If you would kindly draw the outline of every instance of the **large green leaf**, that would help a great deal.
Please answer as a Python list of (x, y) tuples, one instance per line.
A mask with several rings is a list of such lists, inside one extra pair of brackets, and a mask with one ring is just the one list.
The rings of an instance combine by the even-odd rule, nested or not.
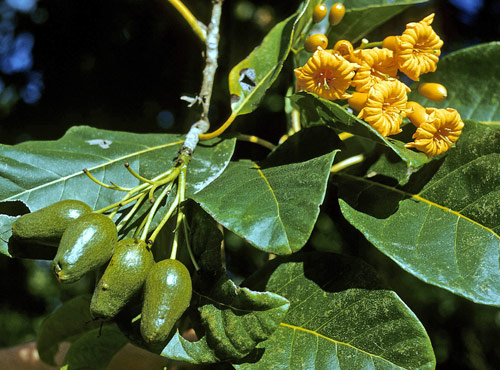
[(93, 319), (90, 314), (90, 296), (78, 296), (66, 302), (52, 314), (45, 319), (40, 328), (37, 340), (37, 347), (40, 358), (45, 362), (51, 365), (55, 365), (54, 357), (58, 351), (59, 344), (63, 342), (70, 342), (78, 336), (86, 332), (99, 328), (101, 324), (99, 321)]
[(387, 289), (377, 278), (373, 269), (362, 261), (350, 257), (324, 253), (312, 253), (276, 259), (247, 282), (249, 286), (274, 292), (289, 299), (291, 306), (281, 326), (269, 340), (259, 345), (260, 351), (256, 351), (241, 364), (236, 366), (237, 369), (402, 369), (430, 369), (436, 365), (430, 341), (422, 325), (411, 311), (393, 291)]
[(238, 115), (250, 113), (257, 108), (266, 91), (272, 84), (278, 76), (295, 40), (299, 37), (301, 33), (311, 22), (313, 8), (321, 1), (318, 0), (306, 0), (295, 14), (277, 24), (266, 36), (260, 45), (256, 48), (242, 61), (232, 68), (229, 75), (229, 89), (231, 94), (233, 114)]
[(83, 369), (102, 370), (106, 370), (114, 355), (126, 345), (128, 341), (124, 335), (120, 331), (116, 325), (105, 325), (100, 328), (87, 332), (74, 341), (67, 353), (64, 359), (61, 370), (79, 370)]
[(162, 355), (173, 359), (196, 363), (210, 363), (241, 359), (253, 350), (257, 344), (269, 338), (279, 326), (289, 307), (288, 300), (276, 294), (268, 292), (256, 292), (246, 288), (237, 287), (223, 272), (215, 282), (205, 277), (199, 282), (193, 292), (194, 298), (193, 304), (197, 306), (201, 317), (201, 322), (204, 328), (205, 334), (199, 342), (189, 342), (180, 336), (178, 332), (164, 349)]
[[(331, 32), (327, 35), (330, 40), (339, 40), (343, 39), (348, 40), (354, 43), (360, 39), (378, 26), (395, 16), (410, 6), (414, 4), (425, 2), (427, 0), (351, 0), (345, 2), (346, 12), (344, 18), (337, 26), (333, 27)], [(401, 25), (401, 29), (404, 30), (404, 25)]]
[(300, 92), (291, 97), (292, 102), (301, 109), (301, 124), (306, 127), (317, 125), (326, 125), (338, 130), (348, 132), (366, 138), (375, 142), (386, 146), (392, 150), (414, 170), (422, 166), (429, 161), (425, 154), (406, 149), (403, 142), (390, 138), (385, 138), (382, 136), (366, 122), (359, 119), (334, 102), (320, 98), (310, 93), (304, 92)]
[(246, 160), (231, 163), (220, 177), (193, 197), (213, 218), (225, 227), (246, 239), (256, 247), (269, 253), (288, 254), (298, 251), (307, 241), (319, 212), (319, 206), (323, 201), (331, 165), (339, 144), (336, 134), (325, 126), (303, 130), (290, 138), (273, 152), (268, 159), (259, 164)]
[(500, 45), (497, 41), (463, 49), (447, 55), (440, 60), (436, 72), (421, 76), (421, 82), (437, 82), (445, 85), (449, 96), (441, 102), (434, 102), (424, 98), (417, 93), (414, 87), (409, 99), (420, 102), (423, 106), (441, 108), (450, 107), (458, 110), (463, 119), (473, 119), (479, 121), (500, 121), (500, 97), (498, 93), (500, 89), (500, 66), (497, 62), (500, 58)]
[(499, 263), (500, 231), (500, 137), (500, 130), (494, 130), (471, 121), (467, 121), (462, 136), (430, 180), (433, 171), (427, 174), (423, 171), (415, 173), (405, 188), (391, 187), (371, 179), (342, 174), (337, 174), (334, 178), (338, 184), (341, 208), (346, 219), (362, 232), (370, 242), (409, 272), (427, 282), (441, 287), (479, 303), (500, 306), (500, 267)]
[[(95, 210), (120, 200), (124, 193), (103, 188), (90, 180), (81, 170), (87, 168), (98, 179), (106, 183), (113, 182), (126, 187), (132, 187), (139, 184), (139, 180), (129, 174), (123, 165), (128, 162), (133, 169), (145, 177), (153, 177), (165, 171), (172, 166), (183, 140), (182, 136), (157, 134), (136, 134), (103, 130), (83, 126), (71, 128), (61, 139), (54, 141), (26, 142), (14, 146), (0, 145), (0, 202), (22, 200), (32, 212), (62, 199), (76, 199), (86, 202)], [(206, 186), (223, 172), (233, 154), (235, 139), (227, 140), (215, 139), (208, 142), (203, 142), (197, 147), (189, 166), (187, 177), (187, 191), (188, 195), (198, 192)], [(6, 249), (5, 242), (0, 241), (2, 251)]]

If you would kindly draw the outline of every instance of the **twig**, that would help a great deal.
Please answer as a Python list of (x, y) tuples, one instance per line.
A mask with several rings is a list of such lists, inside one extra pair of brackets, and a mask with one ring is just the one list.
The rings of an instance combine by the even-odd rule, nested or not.
[(348, 158), (340, 162), (333, 165), (330, 171), (332, 173), (336, 173), (344, 169), (356, 164), (363, 162), (365, 158), (363, 154), (359, 154)]
[(203, 80), (200, 93), (201, 102), (203, 110), (202, 115), (198, 121), (192, 125), (186, 137), (181, 153), (191, 156), (199, 140), (199, 135), (207, 132), (210, 126), (208, 115), (216, 70), (218, 66), (217, 62), (218, 54), (219, 32), (219, 27), (223, 0), (213, 0), (213, 7), (211, 19), (207, 32), (206, 45), (206, 64), (203, 73)]
[(236, 137), (237, 140), (245, 141), (257, 144), (262, 146), (270, 150), (274, 150), (276, 146), (270, 142), (268, 141), (253, 135), (238, 134)]
[(206, 42), (207, 32), (206, 27), (203, 23), (199, 22), (196, 18), (184, 4), (179, 0), (167, 0), (170, 2), (189, 24), (194, 32), (195, 32), (202, 42)]

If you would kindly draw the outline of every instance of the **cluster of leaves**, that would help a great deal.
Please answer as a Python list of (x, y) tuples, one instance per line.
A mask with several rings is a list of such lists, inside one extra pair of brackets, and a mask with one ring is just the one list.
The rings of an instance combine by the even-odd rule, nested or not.
[[(457, 146), (446, 155), (433, 159), (405, 148), (403, 139), (385, 138), (338, 104), (302, 92), (289, 97), (292, 108), (299, 112), (303, 129), (275, 148), (265, 160), (257, 163), (249, 160), (231, 161), (236, 141), (229, 136), (201, 143), (196, 149), (187, 173), (191, 244), (201, 269), (193, 278), (193, 301), (182, 322), (191, 322), (200, 340), (191, 343), (176, 332), (160, 353), (168, 358), (200, 364), (229, 361), (238, 369), (303, 368), (434, 368), (436, 363), (430, 341), (421, 322), (396, 294), (377, 278), (375, 270), (356, 258), (329, 253), (299, 252), (307, 242), (315, 224), (328, 187), (335, 188), (343, 217), (363, 234), (370, 243), (415, 277), (478, 303), (500, 306), (499, 230), (500, 226), (500, 183), (497, 175), (500, 151), (499, 99), (496, 95), (500, 71), (494, 62), (500, 55), (500, 45), (491, 42), (444, 56), (436, 73), (422, 78), (447, 85), (449, 98), (432, 106), (457, 108), (466, 124)], [(7, 240), (22, 203), (32, 212), (61, 199), (80, 199), (96, 209), (119, 200), (116, 193), (92, 183), (80, 170), (87, 167), (101, 181), (137, 186), (122, 165), (126, 161), (145, 177), (152, 177), (170, 166), (184, 139), (177, 135), (142, 135), (74, 126), (61, 140), (0, 146), (0, 251), (9, 256)], [(66, 303), (45, 322), (40, 331), (38, 346), (41, 358), (51, 364), (60, 341), (73, 342), (63, 365), (68, 369), (92, 362), (96, 368), (105, 368), (114, 354), (133, 336), (133, 328), (128, 332), (112, 323), (103, 326), (89, 319), (89, 297), (78, 297)], [(304, 31), (310, 27), (312, 10), (320, 1), (306, 0), (297, 12), (276, 25), (248, 57), (234, 67), (229, 76), (233, 115), (249, 114), (256, 109), (270, 85), (276, 80), (293, 47), (303, 41)], [(355, 0), (348, 3), (346, 17), (328, 38), (356, 40), (418, 0), (373, 1)], [(220, 248), (222, 236), (218, 223), (262, 251), (278, 256), (238, 286), (226, 276), (221, 263)], [(331, 165), (362, 149), (365, 163), (331, 175)], [(349, 132), (355, 136), (342, 143), (339, 132)], [(410, 99), (430, 105), (415, 94)], [(404, 128), (400, 138), (411, 135)]]

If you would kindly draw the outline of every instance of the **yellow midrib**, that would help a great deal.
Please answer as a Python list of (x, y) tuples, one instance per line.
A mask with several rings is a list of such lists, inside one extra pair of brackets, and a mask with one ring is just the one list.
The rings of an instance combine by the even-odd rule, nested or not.
[(394, 366), (398, 366), (388, 360), (381, 357), (365, 351), (359, 348), (355, 347), (350, 344), (332, 339), (315, 331), (311, 330), (301, 327), (284, 323), (280, 323), (280, 326), (307, 333), (318, 337), (333, 343), (337, 345), (340, 345), (348, 347), (367, 355), (371, 357), (377, 358), (385, 362), (387, 362)]
[(279, 203), (273, 190), (268, 180), (260, 168), (255, 162), (254, 166), (267, 185), (272, 195), (276, 205), (278, 217), (277, 218), (282, 226), (283, 232), (287, 241), (287, 245), (289, 249), (289, 254), (293, 253), (293, 251), (290, 245), (290, 241), (289, 241), (285, 226), (281, 218)]
[(341, 176), (353, 178), (357, 180), (381, 187), (390, 190), (394, 191), (401, 194), (412, 198), (418, 201), (429, 205), (445, 211), (452, 214), (481, 228), (489, 232), (493, 235), (500, 240), (500, 237), (495, 231), (460, 213), (444, 206), (440, 205), (422, 197), (420, 195), (408, 193), (402, 190), (386, 185), (375, 182), (362, 178), (346, 174), (341, 174), (339, 173), (335, 176)]
[[(87, 169), (90, 171), (107, 166), (111, 164), (134, 156), (153, 151), (162, 149), (171, 146), (177, 145), (183, 143), (183, 140), (177, 141), (152, 147), (139, 151), (134, 152), (114, 159)], [(5, 201), (14, 200), (25, 194), (50, 186), (59, 182), (63, 182), (69, 179), (81, 175), (85, 175), (81, 170), (70, 175), (62, 177), (58, 179), (38, 186), (30, 189), (25, 190), (0, 201)]]

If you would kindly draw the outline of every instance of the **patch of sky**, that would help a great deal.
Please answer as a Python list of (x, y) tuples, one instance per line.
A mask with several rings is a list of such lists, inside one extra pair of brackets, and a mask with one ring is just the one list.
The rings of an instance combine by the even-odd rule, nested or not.
[(484, 5), (484, 0), (450, 0), (448, 1), (460, 10), (461, 10), (460, 19), (464, 23), (468, 24), (472, 23), (475, 17), (479, 12)]
[(26, 32), (16, 33), (17, 13), (26, 13), (35, 14), (37, 10), (37, 0), (0, 0), (0, 75), (20, 74), (25, 76), (25, 84), (5, 85), (4, 79), (1, 79), (0, 90), (0, 100), (2, 103), (13, 104), (21, 98), (26, 104), (32, 104), (36, 102), (41, 98), (43, 87), (42, 73), (32, 71), (34, 61), (33, 60), (32, 50), (35, 42), (33, 34)]
[(14, 9), (21, 12), (30, 12), (35, 9), (37, 1), (38, 0), (5, 0), (8, 5)]

